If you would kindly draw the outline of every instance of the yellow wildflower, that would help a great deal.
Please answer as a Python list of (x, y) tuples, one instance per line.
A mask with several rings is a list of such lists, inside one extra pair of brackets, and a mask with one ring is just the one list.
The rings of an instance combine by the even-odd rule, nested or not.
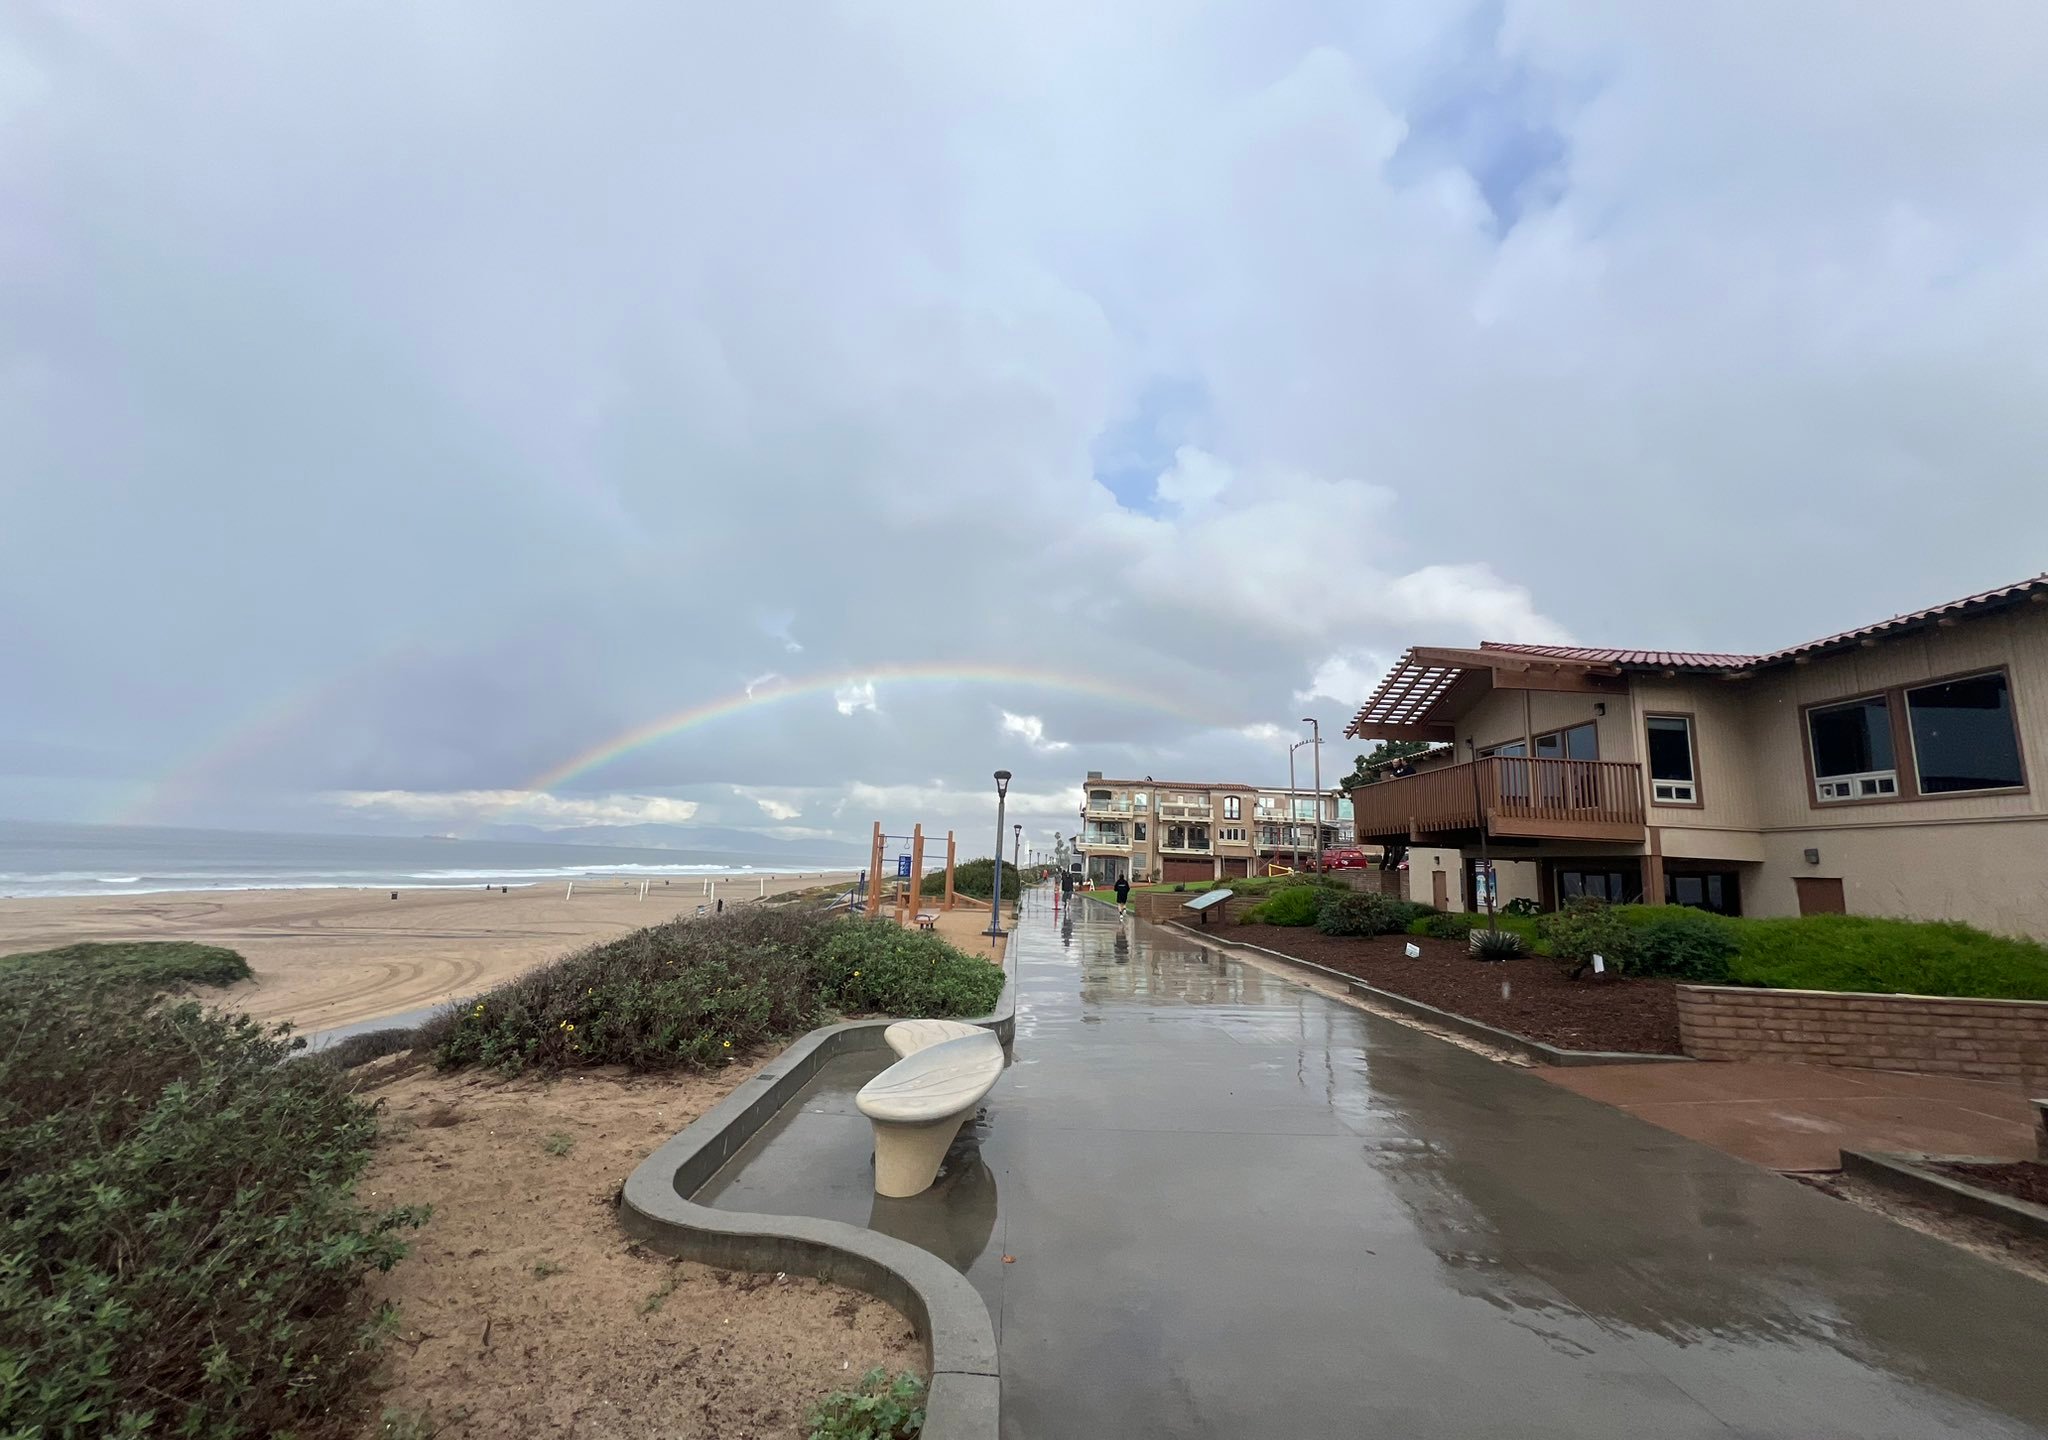
[(732, 1047), (732, 1042), (728, 1039), (723, 1042), (723, 1048), (730, 1050)]

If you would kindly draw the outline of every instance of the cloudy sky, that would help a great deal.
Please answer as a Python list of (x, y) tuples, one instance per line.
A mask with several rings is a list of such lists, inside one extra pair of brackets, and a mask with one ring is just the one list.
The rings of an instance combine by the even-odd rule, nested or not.
[(2043, 570), (2048, 549), (2048, 13), (2035, 3), (1740, 3), (1006, 4), (16, 3), (0, 24), (0, 816), (406, 832), (654, 823), (745, 828), (795, 839), (984, 820), (988, 773), (1006, 765), (1033, 830), (1060, 828), (1083, 770), (1274, 781), (1304, 714), (1333, 733), (1404, 644), (1518, 637), (1737, 650), (1781, 645)]

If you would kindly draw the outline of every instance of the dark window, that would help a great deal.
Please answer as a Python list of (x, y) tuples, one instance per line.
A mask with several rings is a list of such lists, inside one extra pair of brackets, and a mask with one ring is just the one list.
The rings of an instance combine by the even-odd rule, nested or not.
[(1639, 902), (1641, 898), (1640, 874), (1638, 870), (1615, 867), (1559, 867), (1555, 873), (1559, 902), (1581, 897), (1601, 900), (1614, 904)]
[(1690, 721), (1684, 716), (1651, 716), (1647, 718), (1650, 771), (1653, 780), (1692, 782), (1695, 778), (1694, 771)]
[(1241, 817), (1241, 802), (1239, 797), (1231, 796), (1224, 799), (1224, 818), (1234, 820)]
[(1142, 842), (1147, 840), (1147, 823), (1143, 821), (1134, 821), (1135, 840)]
[(2007, 676), (1998, 672), (1907, 690), (1906, 699), (1920, 789), (1929, 794), (2017, 787), (2025, 783)]
[(1808, 727), (1818, 795), (1823, 800), (1857, 799), (1896, 795), (1897, 791), (1889, 707), (1884, 697), (1877, 696), (1808, 711)]
[(1588, 722), (1567, 729), (1537, 737), (1535, 741), (1535, 757), (1540, 758), (1557, 758), (1575, 760), (1594, 760), (1598, 758), (1597, 731), (1594, 723)]
[(1740, 915), (1739, 881), (1734, 872), (1710, 872), (1706, 873), (1667, 873), (1665, 880), (1665, 902), (1669, 904), (1702, 909), (1725, 915)]

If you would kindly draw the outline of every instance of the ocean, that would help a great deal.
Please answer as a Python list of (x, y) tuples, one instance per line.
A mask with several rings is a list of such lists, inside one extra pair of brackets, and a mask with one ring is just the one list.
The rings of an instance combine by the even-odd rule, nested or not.
[(215, 889), (367, 888), (394, 889), (479, 887), (488, 884), (519, 886), (596, 875), (645, 877), (771, 875), (854, 868), (843, 858), (777, 855), (774, 859), (687, 850), (410, 837), (275, 834), (157, 827), (100, 826), (0, 820), (0, 899), (42, 896), (99, 896)]

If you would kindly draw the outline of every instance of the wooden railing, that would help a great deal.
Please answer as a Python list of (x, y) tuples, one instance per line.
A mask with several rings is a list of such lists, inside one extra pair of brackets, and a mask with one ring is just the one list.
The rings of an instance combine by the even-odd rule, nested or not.
[(1635, 763), (1493, 757), (1363, 786), (1353, 792), (1359, 838), (1422, 836), (1478, 830), (1482, 814), (1490, 833), (1541, 838), (1641, 839), (1644, 832), (1644, 807), (1640, 767)]

